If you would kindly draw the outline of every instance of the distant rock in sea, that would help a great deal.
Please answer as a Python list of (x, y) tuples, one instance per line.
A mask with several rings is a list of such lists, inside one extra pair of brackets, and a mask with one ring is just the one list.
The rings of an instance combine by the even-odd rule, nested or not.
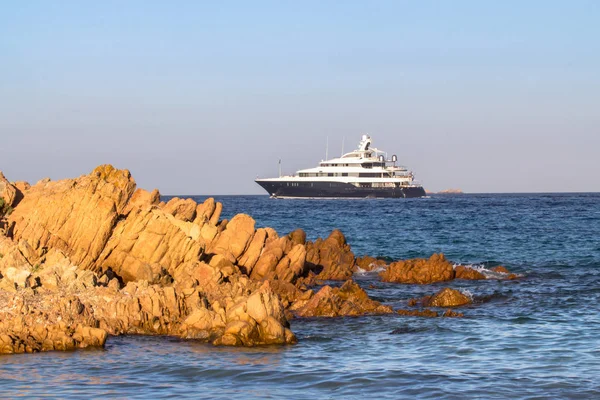
[(425, 191), (427, 195), (438, 194), (463, 194), (464, 192), (460, 189), (456, 189), (450, 188), (452, 189), (448, 189), (437, 192), (429, 190), (425, 190)]
[(448, 189), (437, 192), (437, 194), (463, 194), (464, 192), (460, 189), (454, 189), (450, 188), (452, 189)]

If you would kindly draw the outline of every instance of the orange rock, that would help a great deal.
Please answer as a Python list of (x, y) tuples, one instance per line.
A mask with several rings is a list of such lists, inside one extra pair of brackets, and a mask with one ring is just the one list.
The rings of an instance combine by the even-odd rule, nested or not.
[(421, 317), (434, 318), (439, 316), (437, 312), (432, 310), (427, 309), (421, 310), (410, 310), (398, 309), (397, 314), (404, 316)]
[(273, 277), (267, 276), (272, 279), (278, 279), (287, 282), (295, 282), (298, 277), (304, 274), (305, 271), (306, 249), (303, 244), (296, 244), (279, 262), (275, 268), (275, 274)]
[(128, 170), (118, 170), (107, 164), (96, 168), (90, 175), (55, 182), (43, 181), (30, 188), (9, 218), (14, 224), (13, 236), (15, 240), (26, 239), (36, 252), (46, 248), (55, 248), (61, 250), (72, 259), (74, 263), (84, 268), (92, 267), (104, 248), (112, 232), (113, 227), (119, 215), (124, 209), (135, 188), (135, 183)]
[(267, 236), (266, 230), (260, 227), (255, 233), (247, 249), (244, 253), (240, 258), (238, 264), (244, 273), (249, 276), (251, 275), (253, 269), (261, 255)]
[(384, 260), (375, 258), (367, 255), (367, 256), (362, 257), (358, 257), (356, 260), (356, 265), (362, 269), (366, 271), (371, 271), (376, 268), (380, 267), (384, 267), (388, 264)]
[(162, 267), (171, 274), (176, 267), (183, 263), (197, 261), (205, 248), (203, 242), (196, 240), (177, 223), (188, 224), (175, 218), (159, 209), (137, 209), (133, 210), (126, 218), (117, 224), (103, 250), (94, 264), (95, 270), (99, 270), (103, 267), (110, 267), (127, 282), (140, 279), (154, 281), (153, 272), (160, 272)]
[(227, 224), (225, 228), (214, 240), (207, 252), (224, 255), (234, 261), (238, 261), (251, 242), (255, 233), (255, 222), (253, 218), (245, 214), (238, 214), (231, 219)]
[(30, 268), (31, 266), (28, 260), (23, 254), (19, 248), (18, 244), (8, 238), (0, 235), (0, 253), (2, 256), (0, 259), (0, 274), (5, 275), (6, 273), (6, 269), (10, 267), (16, 267), (20, 269), (24, 267)]
[(202, 204), (198, 204), (196, 208), (196, 216), (194, 222), (200, 225), (209, 222), (216, 208), (216, 203), (214, 198), (207, 198)]
[(492, 271), (499, 273), (507, 274), (508, 275), (504, 278), (510, 280), (518, 279), (520, 277), (519, 276), (515, 274), (510, 272), (508, 269), (503, 266), (499, 266), (492, 268)]
[(168, 201), (166, 205), (162, 208), (164, 212), (173, 215), (177, 219), (184, 221), (189, 222), (193, 221), (196, 217), (196, 211), (198, 204), (192, 199), (182, 199), (175, 197)]
[(0, 217), (3, 213), (4, 209), (8, 209), (10, 207), (14, 205), (17, 195), (18, 189), (13, 186), (5, 177), (0, 170)]
[(482, 280), (486, 279), (485, 275), (478, 271), (472, 268), (465, 266), (460, 265), (455, 268), (455, 279), (474, 280)]
[(450, 309), (444, 312), (443, 317), (448, 317), (459, 318), (464, 317), (464, 314), (462, 313), (456, 312)]
[(415, 306), (419, 303), (419, 299), (412, 298), (414, 299), (409, 299), (407, 303), (407, 305), (411, 307)]
[(308, 268), (316, 273), (318, 279), (325, 280), (346, 280), (352, 278), (355, 261), (355, 258), (341, 231), (335, 229), (326, 240), (318, 239), (313, 243), (309, 242), (306, 245), (307, 254), (306, 260), (308, 264)]
[(252, 346), (262, 344), (290, 344), (296, 342), (296, 338), (289, 329), (282, 304), (271, 289), (269, 282), (265, 282), (259, 289), (245, 299), (230, 307), (227, 312), (227, 324), (223, 335), (215, 340), (212, 344), (219, 345), (239, 345)]
[(300, 244), (304, 245), (306, 242), (306, 233), (301, 229), (297, 229), (293, 231), (288, 235), (288, 236), (292, 243), (295, 244)]
[(328, 317), (343, 316), (355, 316), (367, 314), (384, 314), (394, 312), (391, 308), (369, 298), (367, 293), (354, 282), (348, 279), (341, 288), (333, 288), (329, 286), (325, 286), (311, 298), (307, 302), (303, 302), (301, 307), (298, 308), (292, 307), (298, 316), (303, 317), (324, 316)]
[(135, 208), (141, 208), (143, 209), (158, 205), (160, 201), (160, 192), (156, 189), (151, 193), (143, 189), (139, 188), (133, 193), (131, 198), (123, 211), (123, 214), (126, 215), (130, 212)]
[(457, 290), (448, 288), (444, 288), (429, 298), (426, 303), (426, 306), (433, 307), (453, 307), (460, 306), (472, 303), (472, 300), (461, 292)]
[(390, 264), (387, 269), (379, 274), (383, 282), (409, 283), (426, 284), (454, 279), (455, 273), (451, 263), (447, 261), (443, 254), (434, 254), (428, 260), (424, 259), (414, 259), (395, 262)]
[(31, 186), (28, 182), (24, 181), (15, 181), (17, 182), (13, 182), (13, 186), (19, 190), (24, 194), (27, 190), (29, 190)]
[[(250, 277), (255, 280), (266, 279), (272, 280), (276, 279), (288, 282), (295, 283), (297, 279), (306, 274), (306, 247), (301, 243), (294, 244), (288, 236), (270, 240), (268, 235), (259, 257), (251, 272)], [(265, 234), (270, 235), (266, 229)]]

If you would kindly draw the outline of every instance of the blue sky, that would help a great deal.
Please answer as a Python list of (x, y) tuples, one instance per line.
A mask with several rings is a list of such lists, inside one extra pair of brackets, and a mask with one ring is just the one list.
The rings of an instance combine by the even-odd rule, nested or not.
[(159, 188), (163, 194), (216, 194), (263, 193), (252, 179), (277, 174), (277, 159), (282, 158), (284, 173), (313, 166), (325, 156), (325, 143), (329, 137), (329, 155), (340, 152), (343, 137), (347, 151), (358, 143), (361, 133), (371, 133), (375, 146), (396, 154), (431, 191), (455, 187), (471, 192), (565, 191), (600, 191), (598, 150), (600, 145), (600, 3), (593, 1), (500, 1), (372, 1), (172, 2), (132, 1), (74, 2), (66, 1), (0, 2), (0, 167), (9, 179), (35, 181), (46, 176), (57, 179), (88, 173), (96, 164), (107, 163), (131, 170), (141, 188)]

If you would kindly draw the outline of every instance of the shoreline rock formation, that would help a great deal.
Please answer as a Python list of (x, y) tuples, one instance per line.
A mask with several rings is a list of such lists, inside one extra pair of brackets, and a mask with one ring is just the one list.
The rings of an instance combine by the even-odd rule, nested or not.
[[(386, 261), (367, 256), (357, 259), (341, 231), (335, 229), (327, 238), (307, 241), (305, 232), (299, 229), (282, 236), (270, 228), (257, 228), (253, 218), (245, 214), (237, 214), (229, 220), (221, 219), (222, 204), (210, 198), (199, 204), (191, 199), (173, 198), (163, 203), (157, 189), (151, 192), (138, 188), (129, 171), (102, 164), (87, 175), (56, 181), (44, 179), (32, 186), (24, 182), (10, 183), (0, 172), (0, 353), (18, 353), (104, 346), (108, 335), (136, 334), (173, 336), (210, 342), (215, 345), (242, 346), (294, 344), (297, 340), (289, 325), (290, 318), (352, 316), (393, 313), (393, 309), (372, 299), (352, 278), (357, 270), (376, 270), (385, 282), (424, 284), (460, 278), (479, 279), (473, 270), (455, 270), (442, 254), (425, 259), (398, 261), (386, 267)], [(345, 282), (339, 287), (324, 285), (324, 281)], [(498, 274), (513, 276), (504, 270), (497, 270)], [(310, 286), (322, 285), (316, 293)]]
[(355, 258), (343, 234), (336, 230), (327, 238), (308, 243), (301, 229), (281, 237), (271, 228), (255, 228), (255, 220), (242, 213), (228, 220), (220, 220), (222, 204), (210, 198), (200, 205), (191, 199), (174, 198), (165, 203), (160, 201), (160, 192), (138, 189), (129, 171), (103, 165), (78, 178), (55, 181), (44, 179), (32, 186), (25, 183), (12, 184), (0, 175), (1, 200), (11, 208), (1, 214), (0, 265), (0, 353), (64, 350), (104, 345), (108, 335), (133, 334), (157, 334), (209, 341), (216, 345), (293, 344), (297, 339), (289, 328), (288, 318), (295, 316), (291, 309), (299, 310), (296, 315), (324, 315), (319, 305), (324, 301), (335, 305), (335, 315), (358, 315), (392, 310), (372, 300), (351, 280), (338, 289), (322, 289), (316, 294), (307, 288), (318, 280), (346, 280), (352, 277)]

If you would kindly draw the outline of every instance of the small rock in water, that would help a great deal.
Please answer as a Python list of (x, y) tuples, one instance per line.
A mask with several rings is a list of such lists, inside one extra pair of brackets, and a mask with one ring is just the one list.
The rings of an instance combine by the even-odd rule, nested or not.
[(448, 288), (444, 288), (435, 294), (428, 300), (426, 305), (432, 307), (453, 307), (460, 306), (472, 303), (472, 300), (467, 296), (461, 292), (457, 290)]
[(456, 312), (450, 309), (449, 309), (441, 316), (445, 317), (449, 317), (460, 318), (464, 317), (464, 314), (462, 313)]
[(434, 318), (439, 316), (437, 312), (432, 310), (427, 309), (421, 310), (407, 310), (401, 309), (397, 311), (397, 314), (404, 316), (421, 317)]
[(508, 269), (503, 266), (499, 266), (492, 268), (492, 271), (498, 273), (507, 274), (506, 279), (511, 280), (517, 279), (518, 277), (519, 276), (515, 274), (510, 272)]
[(395, 262), (390, 264), (387, 269), (380, 273), (381, 280), (385, 282), (406, 283), (427, 284), (444, 281), (452, 280), (455, 276), (455, 272), (451, 263), (447, 260), (443, 254), (434, 254), (428, 259), (414, 259)]
[(474, 280), (484, 280), (486, 279), (485, 275), (478, 271), (470, 267), (460, 265), (455, 268), (455, 279)]

